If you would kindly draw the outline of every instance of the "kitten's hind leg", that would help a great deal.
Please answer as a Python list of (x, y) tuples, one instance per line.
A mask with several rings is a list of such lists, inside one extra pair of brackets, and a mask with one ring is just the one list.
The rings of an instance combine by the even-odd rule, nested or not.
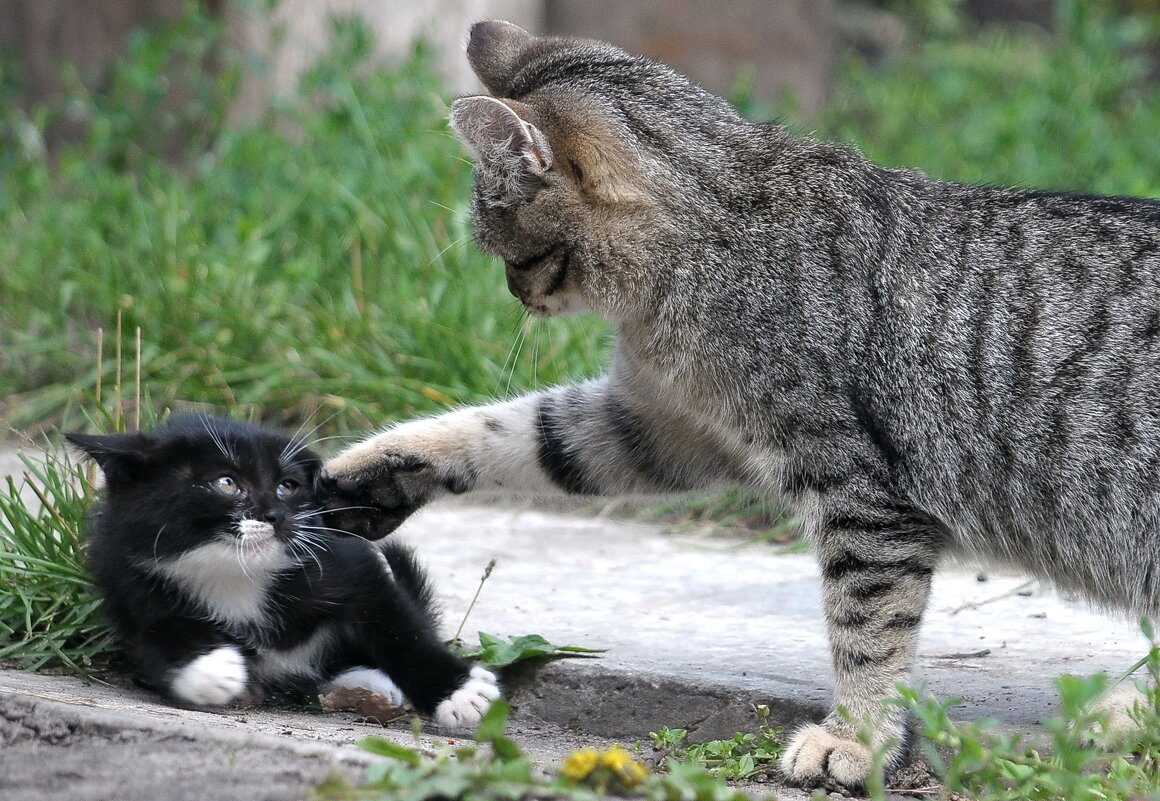
[(906, 678), (915, 653), (920, 622), (929, 594), (930, 582), (941, 541), (936, 525), (922, 514), (887, 502), (872, 507), (850, 504), (841, 509), (832, 504), (818, 522), (816, 540), (823, 576), (823, 603), (836, 679), (835, 709), (821, 725), (806, 725), (792, 736), (781, 761), (783, 772), (795, 783), (810, 785), (836, 783), (850, 789), (863, 787), (873, 768), (875, 752), (885, 751), (883, 764), (887, 772), (897, 767), (906, 753), (907, 715), (901, 707), (882, 703), (895, 694), (895, 686)]
[(404, 702), (404, 695), (401, 689), (385, 674), (379, 670), (367, 667), (360, 667), (347, 670), (328, 681), (320, 688), (323, 695), (343, 689), (359, 688), (368, 690), (386, 699), (390, 704), (398, 706)]
[(467, 728), (478, 724), (491, 705), (501, 694), (495, 674), (480, 666), (475, 666), (471, 670), (467, 680), (435, 709), (434, 718), (439, 725), (451, 728)]

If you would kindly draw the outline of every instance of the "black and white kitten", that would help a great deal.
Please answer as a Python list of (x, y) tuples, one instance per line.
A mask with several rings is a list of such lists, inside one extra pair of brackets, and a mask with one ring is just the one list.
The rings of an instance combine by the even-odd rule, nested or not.
[(86, 532), (89, 566), (108, 615), (149, 684), (185, 704), (217, 706), (263, 694), (295, 697), (347, 687), (363, 687), (400, 703), (403, 697), (442, 726), (468, 727), (479, 721), (499, 692), (494, 674), (455, 657), (438, 637), (430, 583), (410, 553), (399, 544), (335, 535), (325, 522), (318, 477), (322, 461), (301, 442), (275, 431), (214, 417), (183, 415), (152, 433), (100, 435), (68, 434), (66, 439), (101, 465), (106, 485)]

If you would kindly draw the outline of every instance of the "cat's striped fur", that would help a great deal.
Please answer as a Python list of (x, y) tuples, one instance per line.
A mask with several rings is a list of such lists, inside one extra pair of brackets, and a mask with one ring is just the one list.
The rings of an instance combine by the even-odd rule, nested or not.
[(795, 781), (859, 785), (871, 770), (870, 753), (856, 738), (855, 724), (873, 723), (872, 745), (904, 741), (905, 720), (898, 708), (879, 705), (907, 675), (936, 562), (948, 550), (1008, 560), (1104, 606), (1160, 613), (1160, 206), (1154, 202), (938, 183), (908, 170), (878, 168), (850, 148), (792, 135), (780, 126), (749, 124), (728, 105), (661, 64), (591, 41), (532, 36), (505, 22), (474, 26), (467, 49), (471, 64), (493, 97), (466, 97), (452, 105), (452, 124), (477, 160), (473, 215), (479, 245), (504, 259), (509, 287), (533, 315), (594, 311), (618, 324), (617, 348), (609, 373), (600, 379), (393, 427), (345, 451), (326, 467), (343, 490), (399, 519), (441, 492), (498, 489), (590, 494), (669, 493), (735, 483), (795, 500), (820, 560), (837, 695), (834, 715), (792, 737), (782, 767)]

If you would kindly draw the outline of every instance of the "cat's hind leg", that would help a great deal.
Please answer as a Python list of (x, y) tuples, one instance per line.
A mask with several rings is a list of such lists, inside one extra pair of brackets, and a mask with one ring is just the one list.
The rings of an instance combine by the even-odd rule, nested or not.
[(888, 502), (873, 505), (860, 504), (830, 505), (816, 522), (815, 539), (823, 576), (823, 603), (836, 679), (835, 709), (821, 725), (807, 725), (793, 734), (780, 763), (789, 780), (807, 785), (834, 783), (850, 788), (862, 788), (874, 767), (875, 752), (883, 752), (885, 771), (898, 767), (905, 754), (908, 715), (902, 707), (882, 703), (894, 695), (896, 684), (905, 680), (914, 657), (921, 618), (929, 596), (930, 583), (941, 542), (937, 527), (920, 513)]
[(482, 666), (471, 667), (468, 679), (435, 709), (434, 718), (439, 725), (451, 728), (467, 728), (478, 724), (493, 703), (501, 694), (496, 675)]
[(385, 674), (379, 670), (367, 667), (357, 667), (345, 671), (333, 677), (320, 688), (321, 692), (325, 694), (344, 689), (365, 689), (386, 699), (390, 704), (398, 706), (404, 702), (404, 695), (401, 689)]

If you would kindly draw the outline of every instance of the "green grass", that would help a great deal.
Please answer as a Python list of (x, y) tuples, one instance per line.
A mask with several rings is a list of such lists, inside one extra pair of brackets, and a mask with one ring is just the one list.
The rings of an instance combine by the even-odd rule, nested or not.
[(0, 488), (0, 584), (5, 588), (0, 594), (0, 664), (16, 664), (31, 669), (60, 664), (81, 674), (113, 653), (114, 641), (100, 613), (100, 602), (82, 565), (81, 528), (85, 509), (91, 500), (89, 485), (79, 468), (62, 456), (60, 461), (41, 462), (25, 457), (25, 475), (20, 479), (8, 476)]
[(505, 733), (509, 706), (502, 700), (495, 703), (475, 734), (475, 744), (445, 749), (434, 757), (383, 738), (368, 738), (360, 744), (365, 750), (388, 759), (368, 769), (366, 782), (358, 788), (336, 774), (313, 792), (313, 801), (481, 801), (499, 799), (514, 801), (557, 799), (572, 801), (597, 801), (611, 797), (629, 797), (660, 801), (747, 801), (748, 797), (694, 764), (671, 762), (664, 773), (649, 772), (620, 747), (606, 750), (578, 749), (559, 766), (540, 768)]
[(770, 709), (764, 705), (755, 705), (753, 709), (758, 720), (758, 732), (736, 732), (731, 738), (697, 743), (687, 743), (689, 732), (685, 729), (662, 728), (657, 732), (648, 732), (652, 747), (657, 756), (656, 761), (662, 769), (673, 764), (694, 764), (716, 778), (743, 780), (776, 773), (776, 766), (784, 745), (784, 730), (769, 723)]
[[(1110, 732), (1101, 725), (1102, 719), (1091, 708), (1109, 685), (1107, 676), (1078, 677), (1066, 675), (1055, 681), (1060, 700), (1060, 713), (1042, 722), (1046, 736), (1038, 739), (1000, 733), (992, 721), (958, 725), (950, 719), (948, 702), (925, 698), (910, 690), (904, 690), (904, 700), (917, 714), (923, 739), (920, 744), (948, 791), (979, 801), (1100, 801), (1122, 799), (1129, 801), (1157, 801), (1160, 797), (1160, 647), (1154, 644), (1142, 663), (1147, 669), (1139, 686), (1144, 692), (1131, 715), (1136, 726), (1126, 732)], [(1151, 624), (1145, 621), (1144, 628), (1151, 637)]]
[[(111, 329), (120, 310), (126, 332), (143, 331), (143, 381), (160, 408), (181, 401), (255, 410), (262, 419), (289, 424), (314, 415), (345, 431), (594, 372), (602, 361), (607, 328), (593, 319), (531, 324), (505, 288), (500, 265), (474, 249), (466, 215), (471, 169), (445, 123), (447, 97), (422, 48), (394, 69), (369, 69), (370, 40), (358, 24), (338, 24), (332, 49), (304, 78), (298, 94), (251, 127), (222, 123), (237, 81), (190, 79), (196, 108), (161, 114), (166, 100), (145, 90), (201, 72), (183, 68), (176, 54), (213, 48), (178, 43), (219, 37), (216, 25), (195, 15), (177, 28), (139, 36), (106, 95), (76, 93), (68, 103), (25, 116), (9, 108), (0, 119), (0, 250), (0, 332), (0, 412), (11, 427), (81, 422), (77, 402), (95, 387), (96, 330)], [(87, 120), (89, 135), (48, 160), (38, 146), (12, 146), (44, 138), (64, 113)]]
[[(368, 738), (359, 745), (387, 760), (368, 769), (365, 782), (357, 787), (336, 775), (315, 790), (315, 801), (470, 801), (487, 798), (529, 799), (573, 799), (580, 801), (613, 796), (651, 800), (744, 801), (755, 797), (753, 784), (740, 791), (729, 782), (769, 772), (780, 751), (780, 732), (770, 728), (763, 714), (758, 732), (698, 745), (684, 745), (686, 732), (667, 728), (650, 735), (657, 756), (652, 771), (634, 760), (629, 749), (579, 749), (560, 764), (538, 768), (504, 732), (508, 707), (500, 701), (482, 722), (473, 745), (446, 748), (432, 756), (383, 738)], [(905, 689), (901, 701), (917, 713), (921, 727), (921, 743), (942, 784), (889, 788), (878, 776), (867, 790), (870, 799), (908, 797), (988, 801), (1156, 801), (1160, 796), (1160, 649), (1153, 647), (1146, 660), (1150, 673), (1145, 698), (1134, 714), (1140, 727), (1113, 744), (1090, 733), (1098, 718), (1089, 707), (1107, 685), (1106, 677), (1065, 677), (1057, 682), (1061, 703), (1061, 714), (1044, 722), (1047, 739), (1041, 742), (997, 733), (988, 722), (964, 725), (951, 722), (948, 703), (928, 699)], [(819, 791), (812, 797), (821, 801), (831, 796)]]
[(1056, 7), (1055, 35), (1034, 29), (996, 26), (975, 30), (953, 11), (954, 2), (930, 0), (916, 5), (931, 9), (909, 44), (875, 70), (856, 59), (847, 62), (837, 79), (829, 106), (819, 120), (797, 123), (825, 138), (854, 142), (873, 160), (883, 165), (917, 167), (936, 179), (996, 185), (1014, 185), (1093, 193), (1160, 197), (1160, 151), (1153, 135), (1160, 125), (1160, 92), (1153, 75), (1160, 14), (1115, 14), (1112, 4), (1078, 0), (1061, 0)]

